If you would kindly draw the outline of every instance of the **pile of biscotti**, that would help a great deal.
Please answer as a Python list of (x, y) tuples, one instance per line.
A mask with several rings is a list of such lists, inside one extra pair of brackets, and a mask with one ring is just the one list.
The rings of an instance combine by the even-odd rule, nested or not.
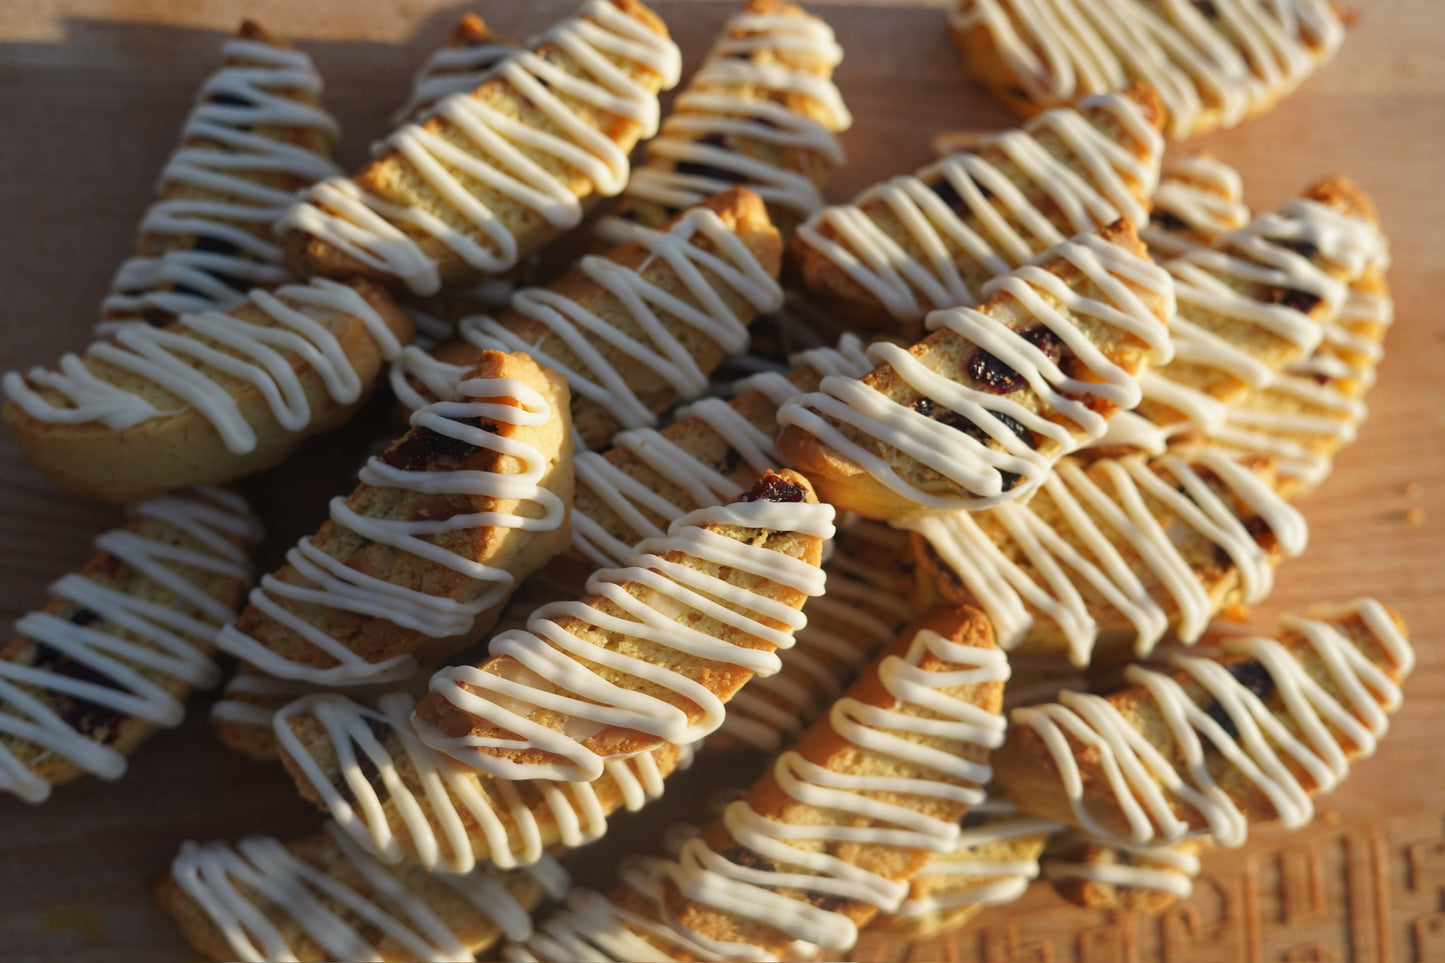
[[(226, 681), (211, 718), (224, 747), (283, 764), (325, 821), (313, 837), (184, 843), (154, 895), (198, 951), (216, 959), (471, 959), (497, 945), (509, 960), (842, 959), (866, 926), (903, 941), (932, 936), (1044, 879), (1073, 901), (1157, 913), (1188, 895), (1203, 849), (1239, 847), (1259, 820), (1298, 826), (1384, 733), (1414, 659), (1400, 615), (1375, 599), (1323, 605), (1259, 632), (1244, 622), (1308, 532), (1294, 501), (1324, 481), (1335, 453), (1357, 435), (1391, 315), (1387, 247), (1369, 197), (1340, 175), (1261, 213), (1246, 208), (1237, 171), (1182, 141), (1262, 114), (1336, 52), (1345, 24), (1325, 0), (1175, 4), (957, 0), (947, 17), (968, 72), (1027, 119), (983, 138), (939, 132), (937, 161), (829, 205), (825, 192), (852, 117), (831, 77), (844, 52), (825, 21), (784, 0), (748, 0), (699, 63), (686, 65), (663, 20), (636, 0), (592, 0), (523, 44), (468, 14), (422, 68), (369, 161), (348, 175), (329, 158), (339, 133), (307, 55), (246, 22), (204, 84), (87, 349), (4, 379), (6, 425), (35, 469), (66, 491), (128, 507), (129, 517), (27, 617), (0, 658), (0, 787), (33, 804), (85, 773), (114, 780), (146, 737), (180, 721), (188, 694)], [(249, 556), (262, 524), (234, 481), (279, 464), (362, 411), (381, 390), (405, 417), (375, 426), (376, 452), (275, 570), (255, 578)], [(655, 849), (623, 859), (605, 892), (570, 885), (567, 854), (604, 834), (612, 813), (642, 808), (691, 765), (699, 825), (656, 833)], [(696, 788), (722, 756), (752, 760), (755, 782)], [(563, 237), (587, 254), (559, 268), (545, 252)], [(665, 116), (657, 98), (689, 75)]]

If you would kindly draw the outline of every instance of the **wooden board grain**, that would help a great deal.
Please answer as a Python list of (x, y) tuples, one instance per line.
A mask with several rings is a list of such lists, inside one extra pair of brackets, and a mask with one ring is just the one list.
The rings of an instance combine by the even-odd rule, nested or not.
[[(1420, 659), (1403, 708), (1381, 750), (1320, 804), (1321, 818), (1301, 832), (1260, 829), (1243, 851), (1210, 854), (1195, 895), (1158, 921), (1067, 907), (1044, 886), (945, 937), (910, 947), (864, 937), (859, 960), (1445, 960), (1445, 466), (1445, 317), (1435, 299), (1445, 299), (1445, 95), (1445, 5), (1436, 0), (1376, 0), (1367, 6), (1338, 59), (1271, 115), (1203, 143), (1244, 172), (1253, 205), (1272, 204), (1326, 173), (1347, 173), (1374, 195), (1393, 243), (1397, 319), (1365, 429), (1325, 485), (1302, 504), (1313, 530), (1307, 554), (1284, 565), (1262, 617), (1317, 602), (1374, 594), (1395, 604), (1411, 624)], [(0, 370), (53, 362), (60, 352), (82, 348), (110, 273), (126, 252), (197, 81), (211, 69), (223, 33), (250, 14), (314, 55), (347, 133), (341, 159), (356, 162), (400, 99), (415, 63), (462, 9), (446, 0), (202, 2), (181, 7), (156, 0), (28, 0), (4, 4), (0, 30)], [(118, 784), (86, 779), (62, 788), (41, 808), (0, 798), (0, 959), (32, 961), (153, 961), (186, 959), (189, 953), (145, 891), (184, 839), (309, 832), (318, 822), (278, 771), (229, 756), (210, 742), (202, 699), (183, 726), (144, 747)], [(852, 162), (834, 179), (834, 199), (926, 161), (928, 137), (943, 129), (995, 130), (1013, 125), (1009, 115), (968, 82), (947, 40), (941, 8), (915, 5), (818, 3), (848, 53), (837, 78), (857, 119), (845, 140)], [(9, 438), (0, 438), (0, 629), (43, 601), (45, 585), (86, 558), (90, 539), (119, 516), (63, 496), (25, 466)], [(271, 472), (249, 485), (273, 528), (261, 564), (313, 524), (326, 496), (343, 487), (366, 439), (357, 430), (310, 444), (302, 469)], [(672, 2), (658, 4), (693, 66), (733, 4)], [(571, 10), (572, 3), (499, 3), (478, 6), (502, 30), (521, 37)]]

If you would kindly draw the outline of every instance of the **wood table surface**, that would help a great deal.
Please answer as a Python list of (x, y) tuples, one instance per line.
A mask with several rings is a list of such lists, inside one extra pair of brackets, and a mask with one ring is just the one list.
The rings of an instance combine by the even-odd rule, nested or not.
[[(1194, 895), (1158, 920), (1071, 907), (1043, 886), (939, 939), (911, 946), (864, 937), (855, 955), (866, 960), (1445, 960), (1445, 470), (1445, 310), (1445, 112), (1445, 1), (1376, 0), (1365, 4), (1339, 57), (1270, 115), (1199, 141), (1244, 172), (1249, 203), (1258, 208), (1283, 200), (1323, 175), (1347, 173), (1375, 197), (1392, 244), (1396, 321), (1364, 428), (1324, 485), (1300, 504), (1312, 527), (1307, 553), (1282, 565), (1261, 619), (1316, 602), (1375, 596), (1395, 604), (1410, 624), (1420, 661), (1383, 747), (1319, 804), (1316, 822), (1294, 833), (1261, 826), (1242, 850), (1210, 854)], [(45, 364), (85, 345), (109, 276), (125, 255), (198, 81), (212, 69), (224, 34), (250, 15), (311, 53), (327, 81), (327, 102), (345, 125), (342, 164), (354, 166), (402, 96), (414, 67), (464, 8), (442, 0), (164, 3), (160, 0), (4, 0), (0, 13), (0, 371)], [(158, 962), (191, 954), (146, 891), (185, 839), (310, 833), (319, 821), (277, 770), (224, 752), (209, 736), (203, 697), (182, 726), (145, 744), (117, 783), (82, 778), (37, 807), (0, 797), (0, 960)], [(873, 181), (926, 162), (930, 136), (946, 129), (997, 130), (1015, 126), (1011, 116), (966, 79), (937, 6), (817, 2), (847, 52), (837, 78), (857, 121), (844, 140), (851, 162), (835, 176), (830, 196), (842, 201)], [(9, 437), (0, 437), (0, 630), (44, 600), (46, 584), (85, 561), (92, 538), (119, 518), (117, 511), (68, 498), (27, 467)], [(247, 483), (272, 531), (259, 563), (271, 566), (289, 541), (314, 526), (326, 496), (346, 489), (367, 432), (360, 428), (309, 443), (300, 461)], [(658, 3), (692, 68), (734, 3)], [(523, 37), (572, 10), (572, 3), (493, 2), (475, 7), (503, 32)]]

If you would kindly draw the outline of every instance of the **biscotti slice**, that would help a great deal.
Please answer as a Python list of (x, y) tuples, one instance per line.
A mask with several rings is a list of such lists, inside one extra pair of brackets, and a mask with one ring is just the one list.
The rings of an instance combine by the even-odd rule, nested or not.
[(499, 64), (476, 89), (446, 97), (419, 123), (406, 124), (389, 137), (380, 155), (349, 178), (331, 179), (313, 188), (277, 222), (289, 263), (302, 276), (363, 277), (425, 296), (450, 286), (506, 271), (581, 220), (585, 204), (622, 191), (629, 172), (627, 154), (639, 138), (656, 132), (659, 113), (656, 94), (677, 83), (681, 58), (660, 20), (637, 0), (587, 0), (579, 15), (548, 29), (535, 51), (519, 51)]
[(1065, 658), (1075, 666), (1115, 662), (1146, 654), (1171, 630), (1186, 643), (1195, 642), (1225, 605), (1258, 603), (1270, 592), (1277, 561), (1303, 552), (1308, 536), (1304, 518), (1277, 493), (1271, 460), (1259, 455), (1239, 457), (1212, 445), (1183, 446), (1159, 456), (1099, 459), (1087, 465), (1069, 458), (1062, 461), (1032, 500), (977, 512), (958, 512), (910, 520), (920, 565), (931, 577), (935, 591), (953, 603), (977, 605), (990, 615), (1001, 645), (1014, 657)]
[(947, 850), (959, 835), (958, 821), (970, 806), (982, 800), (990, 749), (1000, 743), (1004, 726), (1000, 710), (1008, 663), (994, 644), (987, 621), (977, 610), (936, 610), (907, 628), (824, 718), (810, 727), (739, 800), (682, 847), (675, 858), (655, 861), (641, 889), (622, 885), (613, 890), (613, 910), (562, 914), (542, 924), (527, 950), (542, 960), (569, 959), (546, 952), (560, 945), (590, 943), (604, 949), (604, 959), (644, 959), (605, 953), (612, 936), (653, 944), (650, 953), (668, 959), (787, 959), (838, 958), (854, 944), (859, 929), (881, 910), (894, 910), (908, 892), (907, 880), (935, 852)]
[(635, 169), (611, 216), (598, 225), (597, 236), (616, 241), (627, 236), (627, 222), (659, 228), (683, 209), (735, 184), (750, 188), (766, 202), (771, 220), (787, 238), (799, 222), (824, 205), (823, 190), (831, 170), (844, 162), (836, 134), (851, 127), (851, 117), (831, 77), (843, 54), (826, 22), (785, 0), (750, 0), (743, 10), (724, 24), (720, 38), (674, 102), (658, 136), (646, 142), (644, 160)]
[(365, 852), (332, 825), (320, 834), (287, 842), (268, 836), (251, 836), (234, 844), (185, 842), (167, 874), (154, 884), (155, 900), (173, 919), (191, 946), (213, 960), (255, 963), (282, 959), (312, 963), (340, 960), (410, 961), (472, 959), (503, 937), (521, 939), (531, 932), (530, 912), (549, 898), (561, 898), (568, 885), (568, 874), (549, 856), (527, 868), (501, 872), (488, 865), (459, 876), (433, 873), (412, 864), (386, 865)]
[(396, 127), (425, 118), (440, 101), (453, 94), (474, 91), (504, 59), (521, 48), (514, 42), (494, 32), (479, 15), (469, 11), (461, 15), (444, 45), (436, 49), (414, 74), (409, 98), (392, 114), (391, 121)]
[(1274, 459), (1277, 466), (1276, 488), (1288, 499), (1300, 497), (1322, 482), (1331, 469), (1334, 454), (1353, 440), (1368, 410), (1362, 398), (1375, 381), (1376, 369), (1383, 355), (1382, 341), (1393, 319), (1393, 304), (1382, 268), (1376, 266), (1351, 285), (1344, 305), (1336, 318), (1325, 327), (1322, 342), (1311, 355), (1274, 375), (1266, 386), (1235, 399), (1226, 409), (1223, 425), (1212, 432), (1213, 442), (1233, 451), (1262, 454)]
[(230, 309), (242, 303), (251, 287), (271, 288), (293, 279), (272, 233), (272, 224), (294, 201), (295, 191), (340, 172), (329, 158), (340, 128), (320, 104), (321, 79), (309, 57), (247, 20), (222, 48), (223, 65), (204, 82), (181, 132), (180, 144), (159, 177), (159, 197), (140, 222), (137, 254), (122, 264), (112, 281), (96, 334), (108, 334), (127, 321), (164, 327), (186, 312)]
[(1042, 861), (1043, 875), (1065, 899), (1083, 907), (1118, 909), (1145, 916), (1158, 916), (1190, 895), (1201, 868), (1199, 853), (1209, 847), (1208, 837), (1189, 837), (1170, 845), (1136, 846), (1097, 839), (1075, 829), (1051, 841)]
[(688, 744), (715, 730), (722, 721), (724, 704), (753, 674), (774, 674), (780, 665), (775, 650), (793, 645), (792, 633), (804, 623), (798, 611), (808, 597), (822, 595), (821, 554), (823, 543), (833, 535), (833, 508), (819, 503), (805, 479), (791, 471), (768, 472), (734, 503), (694, 511), (674, 521), (667, 537), (639, 543), (629, 566), (595, 573), (585, 599), (555, 603), (538, 609), (524, 631), (506, 632), (490, 640), (491, 658), (479, 666), (456, 666), (436, 674), (413, 722), (425, 742), (478, 769), (508, 778), (594, 779), (601, 775), (605, 760), (643, 753), (665, 743)]
[(1376, 600), (1363, 601), (1282, 619), (1279, 639), (1250, 636), (1225, 636), (1220, 659), (1178, 654), (1169, 657), (1170, 673), (1135, 665), (1125, 671), (1129, 686), (1106, 697), (1066, 692), (1058, 702), (1013, 710), (1007, 744), (993, 756), (998, 785), (1022, 810), (1073, 825), (1103, 838), (1138, 845), (1166, 844), (1207, 831), (1221, 848), (1242, 846), (1251, 822), (1278, 819), (1287, 829), (1303, 825), (1313, 816), (1312, 795), (1334, 788), (1347, 773), (1350, 758), (1371, 755), (1401, 699), (1399, 683), (1415, 662), (1398, 615)]
[(1157, 100), (1148, 89), (1135, 88), (1048, 113), (1018, 129), (982, 139), (975, 148), (867, 189), (849, 204), (826, 207), (798, 228), (787, 254), (805, 289), (862, 325), (896, 331), (896, 322), (916, 322), (932, 310), (974, 305), (985, 298), (984, 283), (1028, 263), (1069, 237), (1104, 227), (1123, 217), (1137, 227), (1148, 219), (1147, 199), (1156, 188), (1162, 151)]
[(415, 670), (415, 652), (424, 646), (457, 651), (489, 629), (514, 586), (567, 545), (572, 482), (571, 438), (565, 379), (521, 354), (485, 353), (457, 386), (453, 399), (429, 405), (413, 413), (410, 431), (361, 469), (359, 486), (347, 497), (332, 500), (329, 520), (287, 553), (287, 565), (262, 579), (239, 618), (221, 632), (217, 644), (242, 661), (270, 675), (331, 685), (399, 678)]
[(651, 752), (606, 762), (601, 777), (588, 782), (497, 779), (463, 765), (420, 741), (409, 722), (416, 704), (409, 694), (394, 692), (380, 696), (373, 707), (331, 692), (310, 696), (285, 707), (276, 717), (275, 729), (284, 761), (303, 795), (333, 817), (338, 828), (363, 848), (388, 862), (406, 862), (448, 874), (469, 873), (483, 860), (504, 868), (534, 864), (557, 846), (574, 848), (597, 839), (606, 831), (608, 816), (620, 808), (634, 810), (662, 795), (664, 778), (691, 758), (688, 751), (668, 743)]
[(1327, 0), (1227, 0), (1211, 4), (1171, 3), (1164, 0), (958, 0), (950, 15), (953, 34), (970, 75), (1024, 116), (1137, 81), (1157, 90), (1168, 119), (1166, 130), (1172, 139), (1181, 140), (1264, 113), (1334, 55), (1344, 38), (1344, 20), (1339, 8)]
[(1303, 359), (1318, 346), (1325, 330), (1342, 309), (1351, 283), (1388, 260), (1387, 247), (1369, 198), (1345, 178), (1333, 177), (1254, 219), (1247, 227), (1221, 236), (1208, 248), (1194, 248), (1165, 264), (1176, 284), (1177, 314), (1171, 328), (1175, 352), (1170, 362), (1153, 368), (1140, 379), (1144, 397), (1134, 413), (1166, 436), (1188, 427), (1207, 436), (1222, 423), (1224, 406), (1250, 389), (1262, 387), (1284, 364)]
[(176, 726), (184, 716), (182, 701), (194, 688), (214, 685), (221, 675), (212, 657), (215, 632), (233, 613), (251, 579), (246, 547), (259, 536), (259, 526), (242, 498), (222, 489), (196, 487), (136, 505), (127, 524), (96, 539), (97, 554), (79, 571), (56, 581), (45, 609), (22, 616), (15, 624), (15, 636), (0, 652), (0, 789), (33, 804), (45, 801), (54, 786), (87, 773), (114, 780), (125, 772), (129, 755), (159, 728)]
[(790, 463), (809, 476), (824, 498), (843, 508), (874, 518), (893, 519), (956, 509), (979, 509), (1014, 499), (1036, 489), (1059, 457), (1102, 434), (1110, 416), (1139, 402), (1138, 375), (1146, 364), (1169, 360), (1168, 324), (1174, 310), (1173, 285), (1166, 273), (1147, 259), (1132, 226), (1123, 220), (1095, 234), (1085, 234), (1054, 248), (1041, 265), (1028, 265), (989, 283), (989, 300), (980, 307), (934, 312), (927, 321), (934, 333), (906, 349), (884, 341), (870, 346), (869, 357), (879, 365), (862, 379), (824, 378), (819, 390), (789, 402), (779, 413), (779, 448)]
[(621, 429), (656, 425), (657, 415), (680, 399), (697, 398), (708, 391), (708, 374), (727, 356), (746, 349), (749, 325), (760, 313), (778, 308), (783, 296), (777, 281), (782, 245), (760, 198), (743, 188), (734, 188), (682, 213), (662, 230), (637, 230), (627, 242), (602, 255), (589, 255), (548, 287), (521, 289), (497, 317), (475, 316), (461, 321), (458, 339), (438, 348), (432, 356), (418, 350), (407, 353), (392, 378), (402, 402), (414, 406), (427, 397), (445, 397), (457, 375), (484, 350), (522, 351), (567, 376), (573, 397), (572, 418), (582, 448), (599, 448)]
[(365, 282), (350, 285), (319, 279), (307, 284), (285, 285), (273, 293), (254, 288), (245, 302), (225, 313), (208, 311), (186, 316), (161, 329), (135, 324), (91, 345), (82, 357), (66, 353), (55, 368), (6, 373), (4, 421), (29, 462), (62, 488), (90, 498), (117, 503), (134, 502), (183, 485), (222, 482), (272, 466), (287, 458), (307, 436), (338, 426), (357, 410), (389, 361), (413, 335), (412, 323), (380, 288)]
[(912, 876), (907, 897), (891, 912), (881, 914), (867, 925), (869, 932), (893, 939), (921, 940), (963, 924), (985, 908), (1018, 900), (1040, 873), (1040, 858), (1049, 839), (1061, 828), (1056, 822), (1024, 814), (1005, 799), (990, 797), (964, 814), (958, 839), (948, 851), (936, 853)]
[(1201, 247), (1209, 247), (1225, 234), (1245, 227), (1251, 219), (1249, 208), (1243, 201), (1243, 179), (1236, 169), (1206, 151), (1167, 154), (1162, 162), (1159, 184), (1152, 197), (1149, 221), (1138, 231), (1154, 260), (1162, 262)]

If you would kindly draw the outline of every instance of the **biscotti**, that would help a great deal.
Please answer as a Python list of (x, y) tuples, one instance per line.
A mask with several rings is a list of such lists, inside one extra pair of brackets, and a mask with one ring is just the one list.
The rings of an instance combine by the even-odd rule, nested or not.
[(845, 159), (836, 134), (851, 126), (851, 117), (830, 75), (843, 56), (827, 23), (785, 0), (750, 0), (744, 9), (724, 25), (720, 38), (674, 102), (658, 136), (646, 142), (644, 160), (635, 169), (612, 215), (597, 226), (598, 235), (611, 241), (627, 237), (627, 222), (657, 229), (682, 210), (736, 184), (753, 190), (766, 202), (770, 218), (786, 238), (800, 221), (824, 205), (822, 191), (831, 170)]
[(1144, 82), (1160, 93), (1170, 138), (1182, 140), (1263, 113), (1295, 88), (1338, 49), (1346, 34), (1342, 10), (1328, 0), (1231, 0), (1226, 4), (1166, 4), (1143, 0), (1049, 0), (1038, 4), (1017, 0), (957, 0), (950, 16), (953, 34), (970, 74), (1015, 110), (1025, 115), (1136, 82)]
[(468, 11), (461, 15), (444, 45), (436, 49), (416, 71), (408, 98), (392, 115), (392, 123), (397, 126), (423, 119), (441, 101), (453, 94), (475, 90), (501, 61), (519, 49), (517, 44), (497, 34), (475, 13)]
[(523, 355), (486, 352), (459, 383), (451, 399), (415, 411), (410, 431), (361, 469), (359, 486), (350, 496), (332, 500), (329, 521), (287, 553), (287, 566), (263, 578), (240, 617), (220, 633), (218, 644), (236, 657), (270, 675), (332, 685), (397, 678), (415, 670), (414, 653), (425, 644), (459, 650), (489, 628), (514, 586), (567, 545), (572, 484), (571, 437), (565, 380)]
[(165, 327), (186, 312), (228, 309), (241, 303), (251, 287), (272, 288), (294, 279), (272, 234), (271, 225), (294, 200), (295, 191), (340, 172), (329, 158), (340, 128), (320, 104), (321, 79), (309, 57), (247, 20), (222, 49), (223, 65), (203, 83), (181, 133), (181, 142), (160, 176), (159, 198), (147, 211), (140, 225), (137, 254), (123, 263), (110, 283), (97, 334), (108, 334), (127, 321)]
[(415, 726), (425, 742), (474, 767), (506, 778), (593, 779), (601, 775), (605, 760), (644, 753), (666, 742), (686, 745), (714, 731), (722, 721), (725, 703), (753, 674), (778, 671), (777, 649), (792, 645), (792, 633), (804, 623), (798, 612), (806, 598), (822, 594), (821, 550), (833, 533), (833, 508), (819, 503), (805, 479), (790, 471), (768, 472), (734, 503), (694, 511), (672, 522), (668, 537), (639, 543), (627, 567), (599, 572), (589, 581), (587, 598), (548, 605), (535, 612), (526, 629), (495, 636), (489, 646), (491, 657), (479, 666), (456, 666), (434, 675), (429, 695), (418, 704)]
[(1282, 619), (1279, 639), (1241, 635), (1221, 639), (1222, 658), (1177, 654), (1168, 659), (1169, 673), (1136, 665), (1125, 671), (1129, 686), (1106, 697), (1065, 692), (1058, 702), (1013, 710), (1008, 741), (993, 757), (998, 785), (1022, 810), (1076, 826), (1102, 838), (1138, 845), (1170, 844), (1192, 833), (1209, 832), (1220, 847), (1242, 846), (1251, 822), (1276, 819), (1289, 829), (1305, 824), (1313, 815), (1312, 795), (1334, 787), (1347, 773), (1350, 758), (1371, 754), (1400, 700), (1399, 683), (1413, 668), (1414, 656), (1397, 614), (1376, 600), (1363, 601)]
[(1165, 272), (1148, 260), (1133, 228), (1124, 220), (1095, 234), (1085, 234), (1051, 249), (1046, 257), (991, 282), (989, 300), (980, 307), (935, 312), (928, 321), (934, 333), (906, 349), (883, 341), (871, 347), (868, 356), (879, 366), (861, 379), (825, 378), (818, 390), (791, 401), (779, 412), (779, 450), (837, 506), (876, 518), (891, 519), (956, 509), (978, 509), (1016, 499), (1038, 488), (1057, 458), (1102, 435), (1110, 417), (1140, 401), (1138, 375), (1146, 364), (1166, 362), (1171, 354), (1167, 326), (1174, 313), (1173, 285)]
[(412, 323), (379, 287), (363, 282), (350, 285), (319, 279), (308, 284), (285, 285), (273, 293), (254, 288), (245, 302), (225, 313), (210, 311), (185, 316), (162, 329), (134, 324), (89, 347), (83, 356), (64, 355), (56, 368), (5, 374), (3, 419), (31, 465), (68, 491), (107, 502), (134, 502), (180, 486), (223, 482), (272, 466), (293, 453), (306, 436), (339, 426), (360, 406), (388, 362), (413, 335)]
[(286, 842), (268, 836), (252, 836), (236, 842), (186, 843), (154, 888), (157, 902), (175, 921), (191, 945), (214, 960), (256, 963), (281, 959), (318, 963), (329, 960), (371, 960), (401, 963), (417, 960), (466, 959), (484, 951), (503, 936), (519, 940), (530, 932), (529, 912), (547, 899), (563, 896), (569, 881), (564, 869), (548, 856), (528, 868), (501, 872), (488, 865), (456, 877), (431, 873), (414, 865), (386, 865), (363, 851), (331, 825), (321, 834)]
[(230, 491), (199, 487), (154, 499), (135, 507), (127, 524), (96, 539), (97, 554), (79, 571), (56, 581), (45, 609), (27, 614), (15, 622), (16, 635), (0, 653), (0, 789), (34, 804), (49, 798), (52, 787), (87, 773), (114, 780), (126, 772), (128, 755), (160, 728), (176, 726), (184, 716), (183, 698), (195, 689), (215, 685), (221, 674), (213, 659), (215, 632), (233, 613), (251, 579), (247, 547), (259, 534), (259, 526), (243, 499)]
[(916, 172), (873, 185), (848, 204), (825, 207), (800, 226), (788, 249), (788, 261), (808, 292), (866, 329), (896, 331), (896, 322), (917, 323), (928, 311), (974, 305), (985, 298), (984, 283), (1019, 267), (1073, 235), (1100, 229), (1123, 217), (1136, 227), (1148, 220), (1147, 198), (1156, 187), (1163, 144), (1158, 132), (1160, 113), (1153, 92), (1137, 87), (1048, 113), (1020, 129), (983, 139), (974, 149), (945, 158)]
[(849, 951), (861, 926), (881, 909), (894, 909), (907, 893), (907, 879), (935, 852), (957, 839), (959, 818), (984, 796), (980, 787), (989, 777), (988, 752), (1002, 737), (1001, 700), (1008, 662), (994, 646), (986, 619), (975, 610), (936, 610), (907, 628), (824, 718), (809, 728), (795, 747), (783, 753), (743, 797), (681, 847), (675, 858), (654, 861), (640, 889), (622, 885), (613, 891), (613, 912), (562, 914), (544, 923), (528, 950), (546, 960), (564, 959), (545, 950), (580, 939), (589, 943), (608, 930), (652, 944), (651, 955), (690, 960), (746, 955), (752, 958), (806, 958)]
[(536, 51), (519, 51), (498, 64), (476, 89), (446, 97), (421, 122), (405, 125), (389, 137), (381, 154), (351, 177), (328, 180), (313, 188), (278, 223), (289, 263), (302, 277), (366, 278), (419, 295), (505, 271), (581, 220), (586, 203), (621, 192), (628, 176), (627, 153), (639, 138), (655, 132), (658, 120), (657, 92), (677, 83), (681, 57), (660, 19), (636, 0), (589, 0), (578, 15), (548, 30)]
[(696, 398), (708, 390), (708, 375), (726, 355), (746, 349), (749, 325), (760, 313), (778, 308), (783, 296), (777, 281), (782, 245), (760, 198), (746, 189), (734, 188), (685, 211), (660, 230), (640, 230), (605, 255), (589, 255), (548, 287), (521, 289), (495, 318), (475, 315), (460, 322), (457, 339), (439, 347), (433, 355), (409, 351), (392, 378), (402, 402), (414, 406), (427, 397), (444, 397), (458, 375), (484, 350), (520, 351), (567, 375), (573, 398), (572, 420), (582, 447), (602, 447), (622, 428), (655, 425), (659, 413), (680, 399)]

